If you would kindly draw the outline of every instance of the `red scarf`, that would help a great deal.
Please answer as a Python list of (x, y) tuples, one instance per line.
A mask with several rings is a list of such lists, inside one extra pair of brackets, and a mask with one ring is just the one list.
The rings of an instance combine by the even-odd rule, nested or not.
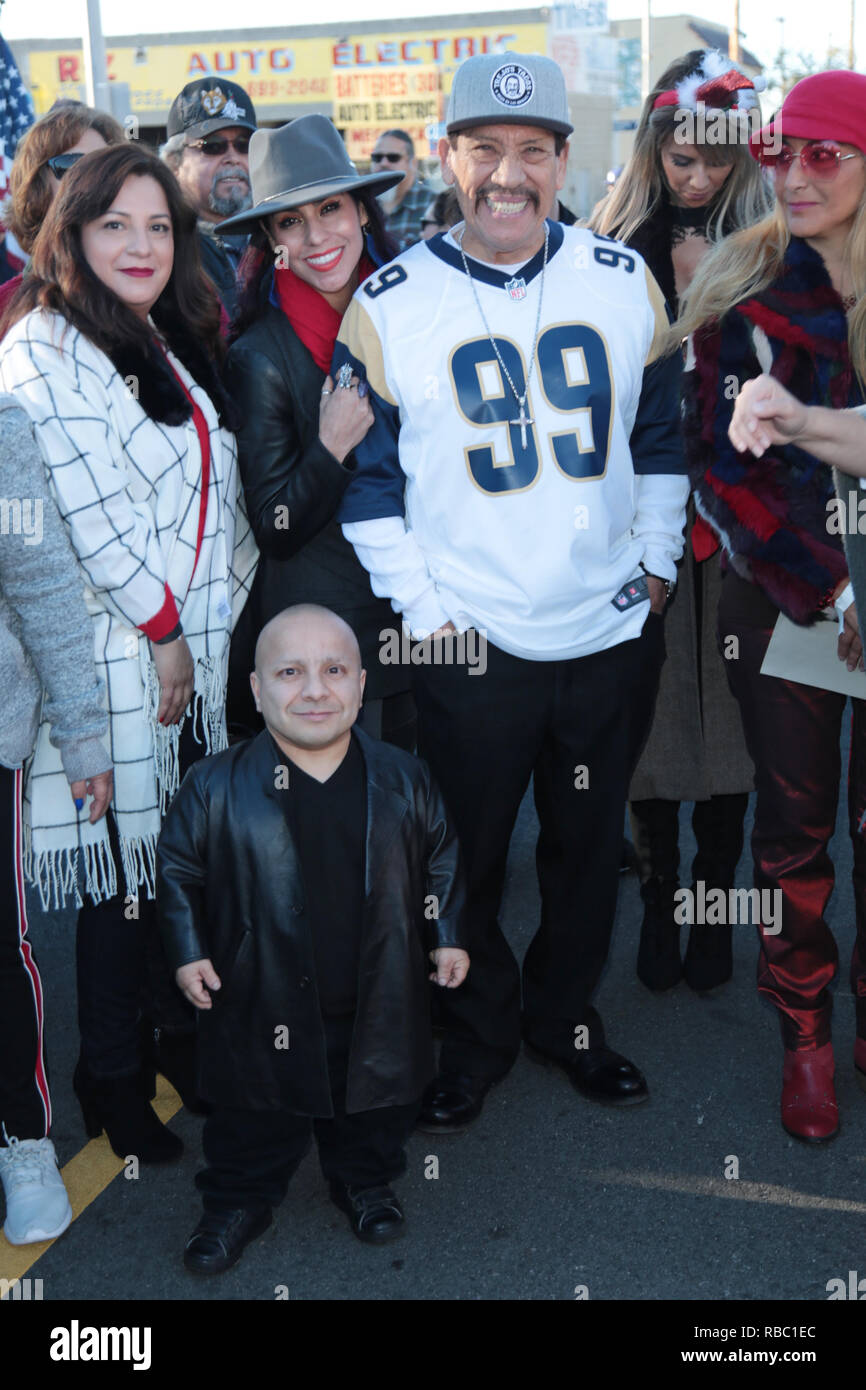
[[(320, 292), (297, 276), (288, 268), (276, 268), (275, 283), (279, 304), (297, 335), (310, 353), (320, 370), (327, 374), (330, 370), (336, 340), (343, 316), (330, 305)], [(359, 266), (359, 284), (368, 278), (377, 267), (363, 254)]]

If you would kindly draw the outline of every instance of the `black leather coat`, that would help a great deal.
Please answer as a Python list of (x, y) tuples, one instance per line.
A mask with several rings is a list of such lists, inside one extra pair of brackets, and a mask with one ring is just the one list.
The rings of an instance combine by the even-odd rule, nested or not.
[(253, 589), (235, 642), (253, 644), (262, 626), (285, 607), (298, 602), (319, 603), (342, 616), (356, 632), (367, 674), (366, 699), (376, 699), (410, 689), (406, 667), (379, 663), (380, 630), (399, 630), (399, 620), (388, 600), (373, 596), (368, 575), (334, 517), (354, 469), (351, 454), (343, 465), (319, 442), (319, 408), (325, 376), (294, 331), (282, 309), (270, 301), (268, 280), (264, 281), (261, 314), (231, 347), (225, 372), (229, 388), (241, 410), (244, 422), (237, 432), (240, 470), (250, 522), (261, 554)]
[[(305, 911), (301, 870), (276, 785), (274, 746), (267, 732), (192, 766), (168, 812), (157, 850), (157, 901), (161, 928), (171, 968), (209, 957), (222, 981), (210, 1010), (198, 1012), (199, 1094), (223, 1106), (332, 1116), (324, 1031), (317, 996), (311, 927)], [(356, 729), (367, 773), (366, 885), (356, 1019), (348, 1071), (347, 1110), (353, 1112), (415, 1102), (434, 1073), (430, 1014), (429, 949), (464, 944), (461, 934), (464, 894), (457, 841), (425, 763)]]

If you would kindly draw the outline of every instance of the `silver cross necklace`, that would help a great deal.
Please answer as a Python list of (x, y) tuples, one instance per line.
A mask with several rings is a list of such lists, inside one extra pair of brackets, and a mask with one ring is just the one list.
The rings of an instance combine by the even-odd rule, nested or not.
[(508, 421), (509, 425), (519, 426), (521, 433), (521, 444), (524, 451), (528, 446), (527, 427), (535, 423), (526, 410), (526, 400), (536, 359), (542, 308), (545, 274), (548, 257), (549, 234), (546, 220), (544, 226), (544, 255), (541, 273), (538, 307), (532, 351), (523, 395), (519, 394), (504, 362), (483, 310), (462, 243), (465, 232), (465, 225), (458, 244), (465, 271), (471, 286), (476, 305), (502, 372), (520, 409), (519, 418)]

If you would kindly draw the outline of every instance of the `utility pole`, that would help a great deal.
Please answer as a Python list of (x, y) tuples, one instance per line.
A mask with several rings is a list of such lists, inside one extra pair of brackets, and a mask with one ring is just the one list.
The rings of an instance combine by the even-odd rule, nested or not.
[(740, 62), (740, 44), (739, 40), (740, 28), (740, 0), (734, 0), (734, 6), (733, 25), (729, 33), (728, 56), (734, 62)]
[(650, 68), (651, 62), (651, 0), (645, 0), (645, 4), (641, 24), (641, 102), (645, 101), (649, 93), (651, 86)]
[(86, 0), (87, 12), (87, 23), (83, 35), (83, 52), (85, 68), (86, 102), (92, 107), (105, 111), (112, 111), (110, 88), (107, 72), (106, 54), (101, 22), (100, 0)]
[(848, 62), (848, 66), (853, 72), (855, 65), (855, 44), (854, 40), (855, 22), (855, 6), (856, 0), (850, 0), (849, 27)]

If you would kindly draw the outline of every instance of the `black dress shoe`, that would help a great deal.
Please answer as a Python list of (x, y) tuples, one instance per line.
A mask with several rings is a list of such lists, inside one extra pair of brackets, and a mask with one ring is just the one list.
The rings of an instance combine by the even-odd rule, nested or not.
[(330, 1185), (331, 1197), (335, 1204), (348, 1215), (352, 1231), (360, 1240), (370, 1243), (385, 1243), (401, 1237), (404, 1233), (405, 1218), (399, 1200), (391, 1188), (386, 1185), (363, 1188), (352, 1186), (333, 1180)]
[(487, 1092), (495, 1082), (490, 1079), (462, 1073), (442, 1073), (430, 1083), (423, 1096), (421, 1110), (415, 1127), (425, 1133), (452, 1133), (464, 1129), (480, 1115)]
[(189, 1272), (200, 1275), (220, 1274), (237, 1263), (247, 1245), (266, 1230), (273, 1220), (270, 1207), (261, 1208), (218, 1211), (205, 1211), (184, 1250), (183, 1263)]
[(540, 1051), (531, 1044), (526, 1043), (526, 1051), (532, 1059), (547, 1065), (559, 1066), (565, 1071), (575, 1088), (587, 1099), (603, 1104), (621, 1106), (638, 1104), (648, 1099), (649, 1093), (645, 1077), (628, 1059), (605, 1046), (599, 1046), (575, 1052), (574, 1058), (568, 1060)]

